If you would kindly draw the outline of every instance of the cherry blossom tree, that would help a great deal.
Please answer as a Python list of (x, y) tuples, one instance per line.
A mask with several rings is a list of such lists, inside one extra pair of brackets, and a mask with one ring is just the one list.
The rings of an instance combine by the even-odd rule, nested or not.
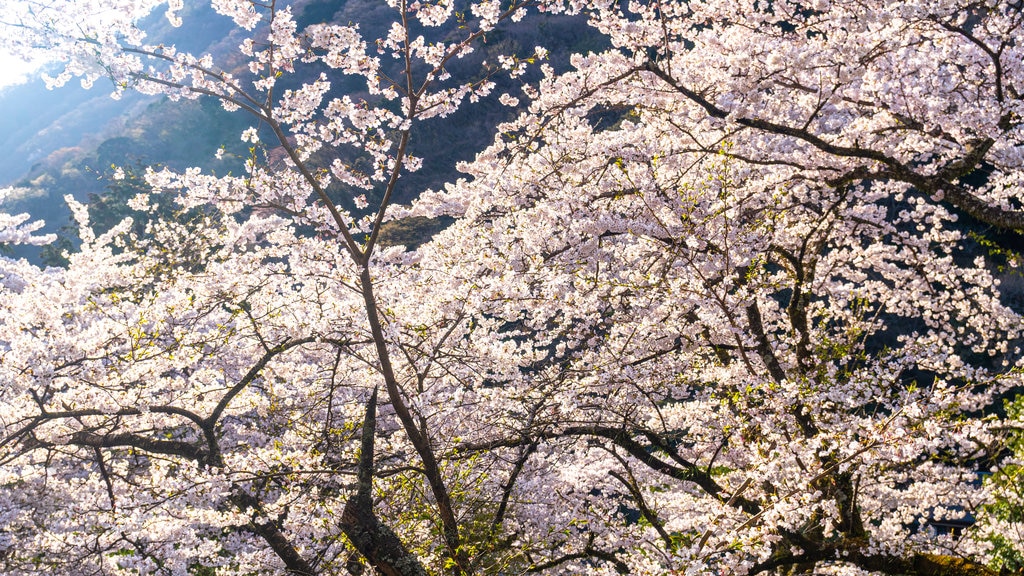
[[(0, 213), (0, 244), (8, 246), (21, 244), (38, 246), (50, 243), (56, 239), (54, 235), (33, 236), (33, 233), (41, 229), (46, 223), (40, 221), (30, 221), (32, 216), (26, 213), (16, 214)], [(11, 194), (12, 189), (2, 189), (0, 193), (0, 202), (4, 202)]]
[[(129, 219), (101, 234), (92, 233), (86, 208), (71, 202), (84, 242), (65, 271), (3, 261), (0, 387), (0, 559), (6, 573), (129, 574), (359, 574), (369, 565), (380, 574), (558, 573), (709, 574), (993, 574), (1023, 550), (1014, 493), (1019, 445), (1016, 411), (1001, 420), (994, 408), (1021, 385), (1021, 317), (969, 233), (979, 223), (1021, 232), (1021, 5), (974, 2), (525, 2), (388, 2), (396, 21), (383, 38), (364, 38), (358, 25), (316, 24), (300, 30), (288, 5), (232, 0), (212, 2), (245, 32), (238, 48), (250, 74), (234, 73), (211, 57), (148, 44), (135, 23), (151, 4), (97, 0), (4, 10), (25, 46), (44, 46), (68, 65), (53, 81), (113, 79), (115, 86), (182, 98), (211, 97), (254, 117), (252, 157), (243, 176), (153, 170), (131, 209), (151, 214), (154, 195), (171, 195), (203, 216), (183, 222), (153, 219), (142, 236)], [(568, 73), (541, 64), (542, 79), (500, 99), (530, 103), (464, 171), (467, 177), (400, 207), (393, 200), (404, 176), (421, 165), (408, 149), (421, 124), (436, 121), (494, 89), (488, 73), (456, 79), (447, 70), (502, 22), (562, 11), (583, 14), (613, 45), (599, 54), (574, 55)], [(415, 250), (381, 246), (385, 222), (411, 215), (456, 217), (454, 224)], [(364, 77), (373, 102), (330, 93), (337, 76)], [(499, 64), (514, 77), (546, 54), (539, 46), (530, 58), (507, 54)], [(313, 81), (282, 89), (303, 67), (323, 71)], [(285, 161), (261, 161), (261, 136)], [(166, 16), (178, 24), (182, 2), (170, 1)]]

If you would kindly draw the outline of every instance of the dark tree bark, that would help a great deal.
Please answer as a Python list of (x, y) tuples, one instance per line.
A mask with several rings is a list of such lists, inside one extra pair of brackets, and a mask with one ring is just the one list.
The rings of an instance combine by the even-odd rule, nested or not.
[(358, 469), (358, 484), (357, 493), (348, 500), (343, 511), (341, 522), (341, 528), (356, 548), (379, 573), (385, 576), (426, 576), (426, 572), (416, 557), (407, 550), (394, 532), (380, 521), (373, 512), (372, 485), (375, 429), (376, 424), (375, 415), (377, 399), (376, 388), (368, 402), (362, 431), (361, 448)]

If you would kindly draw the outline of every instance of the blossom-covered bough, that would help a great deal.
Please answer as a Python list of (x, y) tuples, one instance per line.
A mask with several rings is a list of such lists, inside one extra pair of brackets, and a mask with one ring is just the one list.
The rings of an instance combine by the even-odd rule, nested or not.
[[(148, 44), (133, 24), (151, 4), (97, 0), (3, 6), (25, 45), (44, 46), (68, 65), (54, 82), (110, 76), (118, 88), (215, 99), (253, 115), (252, 144), (271, 135), (285, 162), (249, 162), (245, 176), (149, 172), (153, 194), (178, 194), (181, 205), (204, 211), (189, 223), (157, 222), (140, 238), (128, 221), (101, 235), (91, 234), (85, 208), (72, 203), (84, 240), (65, 271), (3, 261), (0, 327), (0, 565), (9, 574), (336, 574), (373, 569), (382, 574), (558, 573), (707, 574), (994, 574), (1021, 568), (1020, 497), (1011, 484), (1019, 464), (1003, 444), (1022, 424), (995, 409), (1021, 385), (1021, 316), (969, 232), (986, 225), (1021, 232), (1022, 6), (1018, 3), (948, 2), (477, 2), (388, 2), (396, 20), (384, 38), (364, 39), (358, 25), (316, 24), (301, 30), (285, 3), (218, 0), (213, 8), (235, 19), (248, 69), (232, 74), (211, 57)], [(582, 13), (613, 45), (601, 54), (574, 55), (568, 73), (543, 65), (540, 82), (522, 87), (530, 106), (463, 170), (469, 176), (402, 208), (393, 201), (405, 175), (422, 163), (407, 152), (421, 122), (435, 122), (493, 89), (489, 77), (450, 78), (447, 65), (481, 45), (493, 27), (546, 12)], [(415, 251), (381, 245), (381, 228), (389, 218), (445, 214), (456, 222)], [(330, 92), (338, 76), (366, 77), (368, 103)], [(509, 54), (500, 62), (516, 76), (530, 59)], [(176, 24), (181, 0), (166, 3)], [(167, 247), (188, 252), (188, 268)], [(141, 194), (132, 209), (150, 210)]]

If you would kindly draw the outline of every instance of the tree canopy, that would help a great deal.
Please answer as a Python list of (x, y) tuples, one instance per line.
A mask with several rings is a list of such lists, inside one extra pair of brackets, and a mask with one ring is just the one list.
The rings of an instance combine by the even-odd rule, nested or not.
[[(223, 60), (148, 43), (139, 19), (159, 6), (175, 26), (184, 0), (0, 2), (12, 48), (44, 51), (65, 65), (52, 82), (112, 80), (115, 89), (212, 100), (253, 120), (241, 137), (252, 146), (242, 174), (150, 168), (121, 222), (94, 231), (87, 207), (70, 201), (83, 244), (62, 269), (0, 259), (0, 566), (6, 574), (479, 574), (992, 575), (1024, 569), (1024, 500), (1020, 491), (1022, 324), (1016, 251), (1006, 239), (1023, 231), (1024, 8), (1020, 2), (719, 0), (606, 2), (570, 0), (380, 1), (393, 23), (376, 36), (355, 22), (298, 22), (288, 1), (215, 0), (212, 8), (235, 21), (237, 50)], [(448, 116), (493, 94), (498, 76), (514, 79), (498, 100), (521, 110), (472, 161), (459, 164), (464, 177), (432, 191), (403, 189), (423, 163), (409, 144)], [(575, 14), (609, 40), (599, 52), (572, 54), (569, 68), (550, 64), (543, 46), (493, 57), (470, 71), (458, 63), (505, 26), (554, 13)], [(410, 249), (381, 241), (387, 224), (411, 217), (450, 218), (452, 224)], [(0, 220), (0, 242), (35, 241), (19, 215)], [(366, 83), (360, 97), (331, 90), (341, 81)], [(167, 215), (169, 198), (190, 216)]]

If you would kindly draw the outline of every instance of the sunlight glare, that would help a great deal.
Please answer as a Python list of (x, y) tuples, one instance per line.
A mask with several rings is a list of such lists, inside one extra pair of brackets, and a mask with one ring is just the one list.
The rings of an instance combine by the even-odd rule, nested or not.
[(0, 50), (0, 88), (21, 84), (31, 80), (40, 67), (40, 63), (30, 63), (19, 57)]

